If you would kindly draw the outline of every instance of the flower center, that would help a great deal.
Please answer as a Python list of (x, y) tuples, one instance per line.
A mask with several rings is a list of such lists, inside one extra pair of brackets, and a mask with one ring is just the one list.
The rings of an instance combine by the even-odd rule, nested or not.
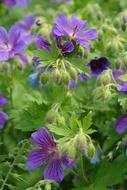
[(73, 30), (73, 31), (72, 37), (76, 36), (75, 35), (78, 30), (78, 29), (77, 25), (76, 25)]
[(0, 49), (1, 47), (4, 51), (8, 52), (12, 50), (12, 45), (8, 43), (3, 43), (5, 44), (0, 45)]

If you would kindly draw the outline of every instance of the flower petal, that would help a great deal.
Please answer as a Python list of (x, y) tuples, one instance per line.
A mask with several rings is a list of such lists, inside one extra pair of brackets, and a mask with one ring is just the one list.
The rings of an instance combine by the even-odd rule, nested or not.
[(7, 99), (2, 95), (0, 95), (0, 108), (4, 107), (7, 103)]
[(77, 162), (73, 159), (70, 159), (68, 155), (63, 155), (61, 158), (62, 162), (67, 168), (71, 168), (75, 167), (76, 163)]
[(62, 47), (62, 53), (65, 54), (70, 53), (74, 50), (74, 46), (72, 42), (68, 41), (67, 42), (66, 41)]
[(123, 114), (118, 120), (115, 124), (115, 127), (118, 133), (120, 134), (124, 133), (127, 129), (127, 114)]
[(31, 169), (35, 169), (39, 167), (45, 162), (47, 161), (49, 157), (47, 153), (44, 151), (40, 149), (35, 150), (31, 151), (28, 155), (27, 168)]
[(44, 178), (47, 179), (53, 180), (57, 182), (63, 181), (62, 180), (64, 177), (64, 169), (63, 171), (61, 160), (57, 159), (53, 159), (55, 160), (51, 161), (51, 163), (49, 163), (49, 164), (46, 168), (44, 172)]
[[(7, 41), (8, 35), (6, 29), (4, 27), (0, 27), (0, 44), (5, 43), (3, 42)], [(1, 48), (1, 44), (0, 46)]]
[(36, 132), (34, 132), (31, 136), (33, 142), (40, 147), (46, 149), (44, 148), (52, 147), (54, 144), (55, 143), (53, 139), (48, 132), (47, 129), (43, 128), (41, 128)]
[(8, 115), (4, 112), (0, 112), (0, 128), (3, 128), (6, 123), (8, 120)]

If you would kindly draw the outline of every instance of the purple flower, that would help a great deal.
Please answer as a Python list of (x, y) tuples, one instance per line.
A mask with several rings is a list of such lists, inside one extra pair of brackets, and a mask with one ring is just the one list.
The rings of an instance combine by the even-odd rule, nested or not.
[(120, 134), (124, 133), (127, 129), (127, 114), (124, 114), (121, 116), (120, 117), (116, 123), (115, 124), (116, 131)]
[(35, 40), (35, 36), (33, 35), (32, 34), (32, 27), (35, 21), (35, 17), (32, 15), (28, 15), (24, 17), (24, 20), (25, 21), (21, 22), (16, 23), (17, 31), (18, 29), (19, 33), (21, 33), (22, 40), (24, 40), (24, 42), (27, 46), (28, 45), (34, 41)]
[(69, 83), (69, 88), (73, 89), (74, 88), (76, 87), (76, 81), (74, 80), (70, 80)]
[(6, 5), (10, 8), (12, 8), (16, 6), (19, 6), (23, 8), (26, 8), (28, 3), (29, 3), (33, 0), (4, 0), (3, 3), (4, 1)]
[(79, 73), (78, 75), (78, 79), (81, 81), (88, 80), (89, 78), (89, 76), (87, 74), (83, 73)]
[(22, 53), (22, 52), (26, 47), (25, 43), (24, 42), (21, 37), (21, 33), (18, 31), (16, 26), (12, 26), (10, 30), (9, 31), (8, 33), (4, 27), (0, 27), (0, 61), (5, 61), (9, 60), (9, 59), (14, 57), (14, 56)]
[(50, 53), (51, 47), (51, 46), (49, 42), (43, 37), (41, 36), (42, 37), (38, 36), (36, 41), (36, 45), (38, 49), (47, 49)]
[(31, 137), (34, 144), (36, 144), (38, 148), (34, 150), (31, 151), (28, 156), (27, 168), (31, 169), (35, 169), (39, 167), (43, 164), (47, 162), (48, 164), (44, 171), (44, 178), (46, 179), (50, 179), (55, 181), (58, 182), (62, 181), (63, 177), (64, 179), (64, 174), (63, 165), (64, 165), (69, 168), (71, 168), (75, 166), (75, 161), (70, 160), (68, 156), (66, 155), (60, 155), (57, 144), (56, 140), (48, 133), (47, 129), (43, 128), (40, 128), (38, 131), (33, 133)]
[(0, 94), (0, 108), (2, 108), (7, 104), (7, 100), (4, 96)]
[(89, 68), (91, 73), (94, 77), (98, 77), (98, 75), (99, 75), (105, 70), (109, 68), (110, 64), (109, 60), (105, 57), (98, 57), (100, 58), (96, 58), (90, 61), (90, 63), (88, 65)]
[(56, 42), (58, 48), (61, 49), (62, 54), (65, 55), (74, 51), (74, 46), (72, 42), (70, 41), (68, 41), (63, 44), (61, 42), (61, 37), (57, 36), (54, 31), (54, 27), (52, 31), (52, 36), (53, 38)]
[(126, 94), (127, 94), (127, 82), (123, 82), (121, 85), (117, 85), (117, 90)]
[(0, 129), (2, 129), (8, 120), (8, 115), (4, 112), (0, 112)]
[(55, 23), (56, 25), (53, 30), (54, 30), (55, 35), (61, 37), (68, 37), (72, 40), (73, 40), (77, 43), (85, 48), (88, 52), (90, 51), (90, 47), (89, 40), (94, 40), (98, 38), (98, 33), (97, 35), (96, 29), (90, 29), (85, 31), (84, 29), (86, 28), (87, 22), (82, 20), (79, 20), (74, 16), (71, 17), (70, 20), (67, 20), (67, 17), (65, 15), (61, 14), (55, 19)]

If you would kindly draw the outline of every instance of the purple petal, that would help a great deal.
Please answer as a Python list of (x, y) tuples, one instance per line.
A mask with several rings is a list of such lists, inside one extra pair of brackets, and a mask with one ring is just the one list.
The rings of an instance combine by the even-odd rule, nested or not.
[(61, 158), (62, 162), (66, 167), (71, 169), (72, 168), (76, 166), (76, 161), (74, 159), (70, 159), (67, 155), (63, 155)]
[(127, 94), (127, 82), (123, 82), (122, 84), (117, 86), (117, 90), (126, 94)]
[(4, 126), (8, 120), (8, 115), (4, 112), (0, 112), (0, 129), (4, 127)]
[(91, 60), (89, 64), (88, 65), (89, 68), (91, 73), (94, 77), (98, 77), (98, 75), (99, 75), (105, 70), (109, 68), (110, 64), (109, 60), (105, 57), (101, 57)]
[(27, 168), (31, 169), (35, 169), (39, 167), (47, 161), (49, 157), (47, 153), (44, 151), (40, 149), (36, 150), (34, 150), (29, 153), (28, 155)]
[(118, 133), (120, 134), (124, 133), (127, 129), (127, 114), (125, 114), (121, 116), (115, 124), (115, 127)]
[(43, 37), (37, 37), (36, 45), (38, 49), (47, 49), (49, 52), (51, 50), (51, 46), (49, 42)]
[(61, 163), (60, 159), (54, 159), (54, 160), (50, 162), (48, 166), (46, 168), (44, 172), (44, 178), (47, 179), (53, 180), (57, 182), (63, 181), (62, 180), (64, 177), (64, 171), (62, 167), (62, 163)]
[(1, 44), (7, 41), (8, 35), (6, 29), (4, 27), (0, 27), (0, 46), (1, 48)]
[(67, 42), (66, 41), (62, 47), (62, 53), (65, 54), (70, 53), (74, 50), (74, 46), (72, 42), (68, 41)]
[(27, 29), (31, 29), (31, 28), (35, 21), (35, 17), (32, 15), (28, 15), (24, 17), (24, 22), (27, 28)]
[(115, 80), (118, 80), (120, 76), (125, 74), (127, 72), (123, 70), (114, 70), (113, 72), (113, 76)]
[(10, 8), (14, 7), (15, 5), (16, 7), (16, 0), (5, 0), (6, 5)]
[(45, 149), (48, 148), (52, 147), (54, 144), (55, 143), (53, 139), (48, 132), (47, 129), (43, 128), (41, 128), (36, 132), (34, 132), (31, 136), (33, 142), (40, 147)]
[(7, 103), (8, 102), (6, 98), (2, 95), (0, 95), (0, 108), (4, 107)]
[(76, 81), (74, 80), (70, 80), (69, 83), (69, 88), (75, 88), (76, 86)]
[(87, 21), (77, 19), (75, 16), (72, 16), (69, 22), (70, 25), (73, 29), (74, 31), (75, 27), (79, 30), (84, 29), (86, 27), (87, 23)]
[(59, 15), (57, 18), (56, 17), (54, 21), (57, 26), (54, 30), (55, 34), (58, 36), (68, 36), (69, 33), (70, 35), (73, 31), (73, 30), (70, 26), (68, 22), (67, 17), (63, 14)]

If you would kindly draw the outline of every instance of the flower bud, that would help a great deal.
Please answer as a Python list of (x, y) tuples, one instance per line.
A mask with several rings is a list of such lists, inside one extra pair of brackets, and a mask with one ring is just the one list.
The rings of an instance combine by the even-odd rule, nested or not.
[(62, 76), (62, 80), (65, 85), (68, 85), (70, 80), (70, 77), (68, 72), (66, 71), (64, 71)]
[(49, 77), (48, 72), (45, 72), (40, 75), (40, 79), (41, 83), (46, 84), (48, 81)]
[(69, 73), (72, 79), (75, 80), (76, 80), (77, 74), (77, 72), (75, 68), (71, 66), (70, 69)]
[(57, 69), (56, 68), (53, 72), (53, 79), (56, 84), (60, 84), (61, 80), (61, 74), (59, 70)]
[(45, 190), (51, 190), (51, 184), (49, 183), (48, 182), (45, 186)]
[(88, 151), (88, 155), (89, 157), (93, 157), (95, 154), (95, 148), (93, 144), (94, 143), (90, 143), (88, 146), (88, 150), (86, 151)]
[(108, 70), (104, 70), (106, 71), (103, 71), (101, 75), (98, 77), (97, 82), (98, 85), (102, 85), (103, 83), (103, 85), (110, 84), (111, 80), (111, 72)]
[(69, 148), (68, 146), (68, 151), (67, 151), (70, 158), (74, 159), (76, 154), (76, 149), (75, 145), (70, 143)]
[(46, 117), (46, 122), (50, 124), (51, 124), (56, 121), (56, 120), (58, 113), (56, 110), (51, 109), (47, 114)]
[(78, 147), (80, 150), (84, 150), (87, 149), (87, 140), (86, 136), (82, 133), (79, 133), (77, 137), (77, 141)]

